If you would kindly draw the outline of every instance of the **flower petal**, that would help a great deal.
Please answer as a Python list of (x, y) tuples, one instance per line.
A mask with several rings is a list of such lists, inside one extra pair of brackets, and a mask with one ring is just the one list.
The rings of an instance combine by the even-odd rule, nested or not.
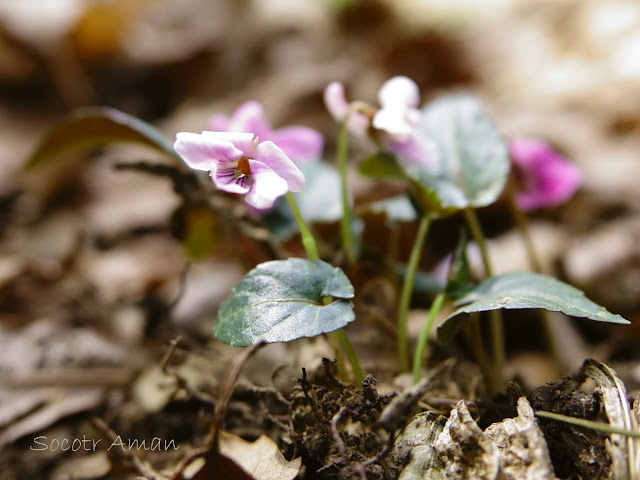
[(237, 108), (233, 114), (226, 130), (230, 132), (246, 132), (251, 133), (263, 140), (268, 140), (273, 128), (266, 118), (261, 104), (255, 101), (248, 101)]
[(437, 145), (433, 140), (423, 135), (420, 135), (415, 133), (400, 142), (392, 136), (387, 136), (385, 143), (386, 148), (397, 156), (400, 161), (406, 165), (416, 166), (432, 175), (437, 175), (440, 169)]
[(298, 168), (277, 145), (270, 141), (260, 143), (255, 149), (253, 156), (254, 159), (267, 165), (280, 177), (284, 179), (288, 185), (288, 190), (296, 192), (302, 190), (305, 183), (305, 179), (303, 174)]
[[(392, 135), (403, 137), (410, 135), (419, 121), (420, 113), (416, 108), (418, 106), (420, 94), (418, 87), (411, 79), (401, 76), (397, 76), (387, 81), (381, 88), (378, 94), (379, 100), (382, 107), (375, 115), (372, 123), (375, 128), (382, 130)], [(397, 140), (401, 141), (406, 140), (406, 138), (398, 138)]]
[(414, 108), (418, 107), (420, 98), (420, 92), (416, 83), (407, 77), (403, 76), (396, 76), (387, 81), (380, 89), (378, 93), (378, 98), (381, 106), (384, 108), (397, 106), (407, 108)]
[[(412, 113), (403, 107), (396, 107), (381, 108), (375, 115), (372, 123), (375, 128), (382, 130), (392, 135), (405, 136), (409, 135), (413, 132), (415, 123), (408, 122), (408, 113)], [(403, 138), (399, 138), (399, 140), (404, 140)]]
[(264, 140), (271, 140), (295, 163), (302, 162), (320, 157), (324, 144), (324, 137), (317, 131), (308, 127), (298, 126), (292, 126), (279, 129), (273, 132), (269, 138), (264, 138)]
[(344, 85), (340, 82), (334, 81), (327, 86), (324, 91), (323, 96), (326, 107), (333, 118), (338, 121), (342, 121), (347, 114), (349, 107), (348, 103), (346, 100), (344, 89)]
[(179, 132), (174, 146), (175, 150), (190, 167), (194, 169), (215, 172), (220, 163), (232, 162), (238, 159), (243, 155), (242, 151), (235, 147), (233, 143), (215, 138), (209, 138), (203, 135), (185, 132)]
[(229, 131), (230, 118), (228, 116), (221, 114), (215, 114), (210, 118), (209, 123), (209, 127), (210, 131), (219, 132), (224, 132)]
[(253, 181), (253, 185), (251, 189), (245, 197), (246, 203), (255, 208), (260, 209), (267, 209), (272, 207), (276, 199), (286, 193), (289, 189), (286, 181), (282, 178), (271, 168), (267, 165), (259, 161), (253, 160), (249, 160)]
[(541, 207), (558, 205), (569, 199), (575, 192), (582, 182), (583, 176), (579, 168), (554, 151), (547, 143), (536, 139), (514, 138), (509, 142), (509, 151), (514, 164), (514, 168), (519, 184), (516, 200), (519, 207), (526, 211), (534, 210)]
[(253, 153), (254, 145), (253, 141), (254, 137), (253, 133), (229, 132), (219, 132), (203, 131), (202, 136), (213, 144), (218, 144), (222, 142), (226, 143), (230, 143), (235, 146), (237, 150), (241, 152), (241, 155), (233, 157), (226, 161), (235, 161), (241, 156), (246, 156), (251, 157)]
[(236, 178), (236, 169), (232, 167), (220, 167), (216, 172), (212, 172), (211, 176), (216, 188), (230, 193), (241, 194), (246, 194), (252, 188), (252, 176), (244, 175)]
[(358, 135), (365, 136), (370, 124), (369, 118), (364, 114), (360, 112), (353, 112), (349, 114), (349, 104), (346, 100), (343, 83), (337, 82), (332, 82), (325, 88), (323, 96), (326, 107), (333, 118), (338, 122), (342, 122), (347, 115), (349, 115), (348, 123), (348, 129), (353, 133)]

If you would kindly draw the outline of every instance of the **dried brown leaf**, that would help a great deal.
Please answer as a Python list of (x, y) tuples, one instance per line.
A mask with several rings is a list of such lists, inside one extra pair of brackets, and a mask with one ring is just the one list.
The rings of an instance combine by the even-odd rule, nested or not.
[(501, 478), (505, 480), (517, 480), (521, 479), (540, 480), (556, 480), (549, 453), (548, 447), (542, 432), (534, 416), (534, 412), (526, 397), (521, 397), (518, 401), (518, 417), (508, 419), (490, 426), (485, 430), (485, 435), (495, 443), (500, 451), (500, 462)]
[(471, 479), (494, 480), (499, 478), (500, 468), (500, 451), (493, 441), (486, 437), (471, 415), (464, 401), (460, 401), (452, 411), (443, 431), (438, 438), (435, 447), (441, 457), (446, 460), (446, 466), (442, 478), (453, 479)]
[[(615, 371), (603, 363), (593, 360), (587, 360), (583, 367), (582, 373), (594, 380), (603, 397), (604, 408), (611, 426), (628, 430), (638, 430), (638, 421), (631, 411), (624, 384), (618, 377)], [(617, 434), (610, 434), (610, 440), (605, 444), (612, 460), (612, 470), (614, 480), (630, 480), (640, 477), (640, 465), (637, 464), (638, 452), (640, 448), (640, 443), (637, 439)]]
[(282, 455), (274, 442), (269, 437), (262, 435), (254, 442), (248, 442), (236, 435), (220, 431), (220, 453), (234, 461), (257, 480), (293, 480), (297, 476), (301, 466), (301, 459), (297, 458), (288, 462)]

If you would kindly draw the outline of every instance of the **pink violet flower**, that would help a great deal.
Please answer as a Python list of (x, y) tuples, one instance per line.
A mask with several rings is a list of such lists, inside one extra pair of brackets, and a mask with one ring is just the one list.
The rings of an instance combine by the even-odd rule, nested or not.
[(217, 188), (224, 191), (243, 195), (247, 204), (258, 209), (266, 209), (272, 207), (276, 199), (289, 191), (301, 191), (305, 182), (304, 175), (282, 150), (272, 141), (260, 142), (259, 138), (252, 133), (237, 133), (204, 131), (200, 134), (182, 132), (178, 133), (174, 148), (189, 167), (198, 170), (209, 171), (213, 182)]
[(349, 115), (347, 126), (352, 133), (364, 136), (371, 123), (368, 117), (363, 113), (356, 111), (349, 112), (351, 107), (346, 98), (343, 84), (339, 82), (334, 81), (325, 88), (323, 95), (324, 101), (328, 111), (335, 120), (339, 122), (343, 122), (345, 118)]
[(324, 138), (318, 131), (304, 126), (292, 126), (274, 129), (266, 118), (263, 108), (259, 102), (249, 101), (237, 108), (231, 117), (219, 114), (212, 116), (209, 125), (210, 129), (217, 132), (251, 133), (260, 138), (261, 141), (273, 141), (293, 162), (298, 163), (320, 157), (324, 144)]
[(373, 126), (386, 133), (382, 140), (384, 145), (403, 162), (408, 165), (416, 166), (432, 174), (437, 172), (437, 149), (433, 140), (421, 132), (419, 128), (421, 113), (418, 109), (420, 98), (420, 92), (416, 82), (404, 76), (396, 76), (387, 81), (378, 92), (378, 98), (382, 108), (375, 115), (373, 119)]
[(543, 207), (548, 207), (558, 205), (569, 199), (581, 184), (583, 180), (582, 172), (576, 165), (569, 162), (562, 156), (553, 150), (551, 146), (545, 142), (537, 139), (521, 138), (512, 138), (509, 143), (509, 151), (513, 164), (517, 188), (516, 201), (519, 207), (525, 211), (531, 211)]
[[(349, 115), (348, 126), (350, 131), (364, 136), (370, 126), (375, 128), (382, 145), (397, 156), (404, 163), (418, 167), (432, 173), (436, 173), (436, 160), (437, 150), (433, 140), (420, 133), (419, 128), (421, 113), (417, 108), (420, 98), (419, 87), (409, 77), (397, 76), (386, 81), (378, 92), (378, 97), (381, 107), (375, 114), (372, 121), (365, 115), (359, 112), (353, 112)], [(333, 82), (326, 87), (324, 94), (325, 103), (332, 117), (338, 121), (343, 121), (352, 105), (347, 102), (344, 93), (344, 86), (339, 82)]]
[(385, 131), (394, 136), (396, 141), (402, 140), (413, 133), (420, 119), (420, 113), (417, 108), (420, 100), (420, 94), (418, 86), (412, 80), (407, 77), (401, 76), (396, 76), (387, 81), (380, 89), (378, 93), (378, 97), (381, 108), (375, 115), (372, 123), (375, 128)]

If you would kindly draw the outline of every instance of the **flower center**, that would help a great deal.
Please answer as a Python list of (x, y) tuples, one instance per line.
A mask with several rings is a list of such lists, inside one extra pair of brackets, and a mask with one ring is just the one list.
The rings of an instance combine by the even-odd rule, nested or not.
[(235, 178), (238, 178), (246, 176), (250, 176), (251, 172), (249, 161), (249, 157), (242, 157), (238, 162), (235, 168), (234, 173)]

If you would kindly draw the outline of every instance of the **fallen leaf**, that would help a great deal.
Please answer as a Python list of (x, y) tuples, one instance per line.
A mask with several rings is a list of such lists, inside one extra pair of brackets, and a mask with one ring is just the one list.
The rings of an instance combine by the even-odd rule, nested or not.
[(445, 417), (434, 412), (423, 412), (413, 417), (410, 422), (395, 439), (393, 449), (391, 453), (392, 457), (397, 464), (406, 464), (399, 476), (399, 480), (421, 480), (431, 474), (435, 475), (444, 469), (444, 464), (434, 448), (435, 442), (442, 431), (446, 421)]
[(483, 433), (496, 444), (500, 452), (500, 464), (501, 478), (505, 480), (513, 480), (522, 478), (544, 480), (556, 480), (552, 465), (548, 447), (542, 432), (534, 416), (534, 412), (526, 397), (520, 397), (517, 405), (518, 417), (506, 419), (499, 423), (492, 424)]
[(297, 458), (291, 461), (287, 461), (280, 452), (277, 446), (269, 437), (262, 435), (254, 442), (248, 442), (236, 435), (220, 431), (219, 436), (221, 454), (231, 459), (257, 480), (293, 480), (299, 473), (301, 466), (301, 459)]
[(65, 461), (57, 468), (54, 471), (51, 478), (55, 480), (69, 479), (80, 480), (90, 480), (102, 478), (108, 474), (112, 467), (106, 451), (99, 451), (94, 453), (84, 456), (69, 459)]
[[(493, 480), (499, 478), (500, 466), (500, 453), (495, 443), (485, 436), (483, 432), (472, 417), (464, 401), (461, 400), (451, 412), (450, 416), (445, 425), (435, 444), (435, 449), (447, 465), (442, 473), (443, 478), (473, 479), (478, 478)], [(473, 451), (473, 455), (468, 454)]]
[(470, 479), (513, 480), (522, 478), (542, 480), (556, 480), (547, 445), (541, 430), (535, 419), (533, 410), (526, 398), (522, 397), (518, 402), (518, 417), (505, 419), (501, 422), (492, 424), (483, 432), (472, 417), (464, 401), (460, 401), (452, 411), (450, 416), (435, 444), (435, 449), (446, 464), (443, 470), (437, 470), (437, 463), (422, 478), (439, 478), (434, 475), (440, 475), (445, 478)]
[[(586, 360), (581, 373), (593, 379), (602, 396), (602, 400), (605, 411), (611, 426), (628, 430), (638, 430), (638, 424), (628, 402), (626, 388), (613, 369), (602, 363), (594, 360)], [(607, 449), (612, 461), (612, 479), (619, 480), (637, 478), (640, 473), (640, 467), (637, 463), (640, 449), (640, 442), (634, 438), (612, 433), (608, 442), (606, 442)]]
[(43, 430), (63, 418), (96, 408), (103, 400), (105, 389), (101, 387), (81, 387), (65, 389), (51, 389), (51, 401), (41, 408), (12, 424), (0, 433), (0, 446), (5, 446), (20, 438)]

